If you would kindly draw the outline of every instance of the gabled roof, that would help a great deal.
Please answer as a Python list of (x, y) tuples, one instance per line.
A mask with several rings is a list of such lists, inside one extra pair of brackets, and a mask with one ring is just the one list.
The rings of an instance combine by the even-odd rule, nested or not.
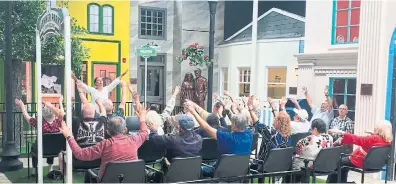
[[(289, 27), (285, 29), (292, 28), (291, 24), (296, 24), (297, 28), (299, 28), (299, 30), (292, 30), (288, 32), (282, 32), (284, 38), (285, 37), (291, 37), (296, 34), (304, 34), (305, 24), (305, 18), (301, 16), (291, 13), (277, 8), (273, 8), (258, 17), (258, 24), (260, 24), (261, 23), (265, 25), (258, 25), (258, 29), (260, 29), (260, 26), (264, 27), (263, 29), (270, 26), (267, 24), (276, 24), (274, 20), (267, 20), (270, 22), (267, 22), (263, 23), (264, 19), (263, 18), (271, 19), (271, 17), (283, 17), (282, 20), (278, 20), (278, 25), (275, 26), (279, 31), (285, 28), (281, 27), (282, 26), (287, 26)], [(241, 41), (237, 36), (241, 37), (240, 35), (241, 33), (245, 33), (252, 29), (252, 25), (253, 21), (243, 28), (225, 40), (225, 42), (228, 42), (236, 38)], [(275, 33), (276, 34), (280, 34), (274, 32), (274, 28), (269, 28), (269, 30), (262, 30), (270, 33), (261, 35), (262, 38), (271, 37), (276, 37)], [(286, 21), (284, 22), (279, 22), (281, 21)], [(259, 35), (260, 31), (258, 31)]]

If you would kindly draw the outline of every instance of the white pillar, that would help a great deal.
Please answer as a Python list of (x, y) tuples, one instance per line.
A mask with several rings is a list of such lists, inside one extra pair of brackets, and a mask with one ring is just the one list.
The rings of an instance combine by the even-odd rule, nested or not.
[[(355, 124), (355, 133), (358, 134), (363, 135), (365, 130), (373, 130), (376, 121), (384, 118), (384, 113), (386, 90), (386, 80), (387, 62), (389, 46), (389, 37), (387, 37), (385, 25), (386, 25), (386, 17), (387, 9), (385, 6), (385, 1), (362, 1), (361, 4), (360, 22), (359, 49), (357, 67), (356, 103)], [(360, 95), (361, 91), (361, 84), (373, 84), (373, 92), (371, 96), (364, 95)]]
[(38, 89), (37, 94), (37, 145), (37, 149), (38, 153), (37, 158), (38, 158), (37, 165), (37, 171), (38, 183), (43, 183), (43, 175), (42, 166), (43, 168), (42, 162), (43, 150), (42, 133), (43, 135), (42, 128), (42, 100), (41, 79), (41, 73), (42, 75), (41, 68), (41, 43), (40, 34), (38, 30), (36, 30), (36, 76)]
[[(72, 94), (72, 86), (71, 73), (72, 75), (71, 68), (71, 41), (70, 16), (65, 16), (64, 19), (64, 23), (65, 53), (65, 77), (66, 101), (66, 121), (68, 126), (72, 131), (72, 100), (71, 102)], [(66, 174), (67, 172), (66, 182), (68, 183), (72, 183), (73, 172), (72, 171), (72, 152), (69, 145), (67, 143), (67, 150), (66, 148), (67, 154), (66, 162), (67, 164), (67, 169)]]
[(258, 11), (258, 0), (253, 0), (253, 9), (252, 28), (252, 42), (251, 46), (252, 52), (252, 60), (250, 61), (251, 65), (250, 72), (251, 70), (250, 81), (250, 95), (254, 95), (255, 94), (259, 95), (257, 90), (255, 90), (259, 88), (255, 87), (258, 85), (257, 81), (257, 75), (259, 71), (259, 69), (255, 66), (257, 66), (256, 61), (257, 63), (257, 35)]

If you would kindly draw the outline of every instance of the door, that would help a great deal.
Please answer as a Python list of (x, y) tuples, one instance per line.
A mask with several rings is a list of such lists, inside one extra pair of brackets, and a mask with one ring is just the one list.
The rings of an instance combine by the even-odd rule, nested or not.
[[(100, 64), (97, 63), (93, 64), (93, 77), (92, 82), (94, 86), (94, 82), (93, 82), (96, 77), (101, 77), (103, 80), (103, 86), (105, 86), (109, 85), (112, 81), (116, 79), (117, 75), (117, 64)], [(117, 87), (110, 92), (109, 97), (113, 102), (116, 102), (117, 98)]]
[[(147, 69), (147, 101), (148, 103), (163, 104), (164, 88), (164, 67), (158, 66), (148, 66)], [(145, 70), (144, 65), (140, 65), (140, 76), (139, 85), (140, 89), (139, 89), (141, 97), (141, 101), (144, 101), (144, 97), (145, 93), (144, 94), (145, 86)]]

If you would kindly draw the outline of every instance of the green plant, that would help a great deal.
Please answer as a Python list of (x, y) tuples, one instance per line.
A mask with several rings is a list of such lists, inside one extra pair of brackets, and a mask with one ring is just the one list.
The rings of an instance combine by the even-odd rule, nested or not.
[(207, 67), (211, 65), (213, 63), (212, 62), (209, 58), (209, 56), (204, 54), (204, 46), (199, 45), (198, 43), (195, 43), (190, 45), (186, 48), (182, 49), (182, 51), (181, 56), (177, 56), (175, 59), (177, 60), (179, 64), (187, 60), (189, 60), (189, 65), (192, 66), (201, 66), (206, 65)]

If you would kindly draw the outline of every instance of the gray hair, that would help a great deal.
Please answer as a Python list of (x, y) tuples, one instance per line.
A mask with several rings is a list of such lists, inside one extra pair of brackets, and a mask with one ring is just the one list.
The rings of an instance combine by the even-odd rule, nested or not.
[(126, 124), (125, 120), (121, 117), (112, 117), (107, 124), (107, 129), (110, 136), (115, 136), (115, 135), (124, 133), (124, 132), (126, 128)]
[(234, 124), (237, 129), (241, 131), (245, 130), (246, 126), (247, 128), (248, 122), (248, 117), (244, 114), (237, 114), (233, 116), (232, 116), (231, 120), (232, 124)]
[(110, 114), (113, 110), (113, 103), (110, 99), (106, 99), (105, 101), (104, 99), (103, 105), (106, 111), (106, 113)]

